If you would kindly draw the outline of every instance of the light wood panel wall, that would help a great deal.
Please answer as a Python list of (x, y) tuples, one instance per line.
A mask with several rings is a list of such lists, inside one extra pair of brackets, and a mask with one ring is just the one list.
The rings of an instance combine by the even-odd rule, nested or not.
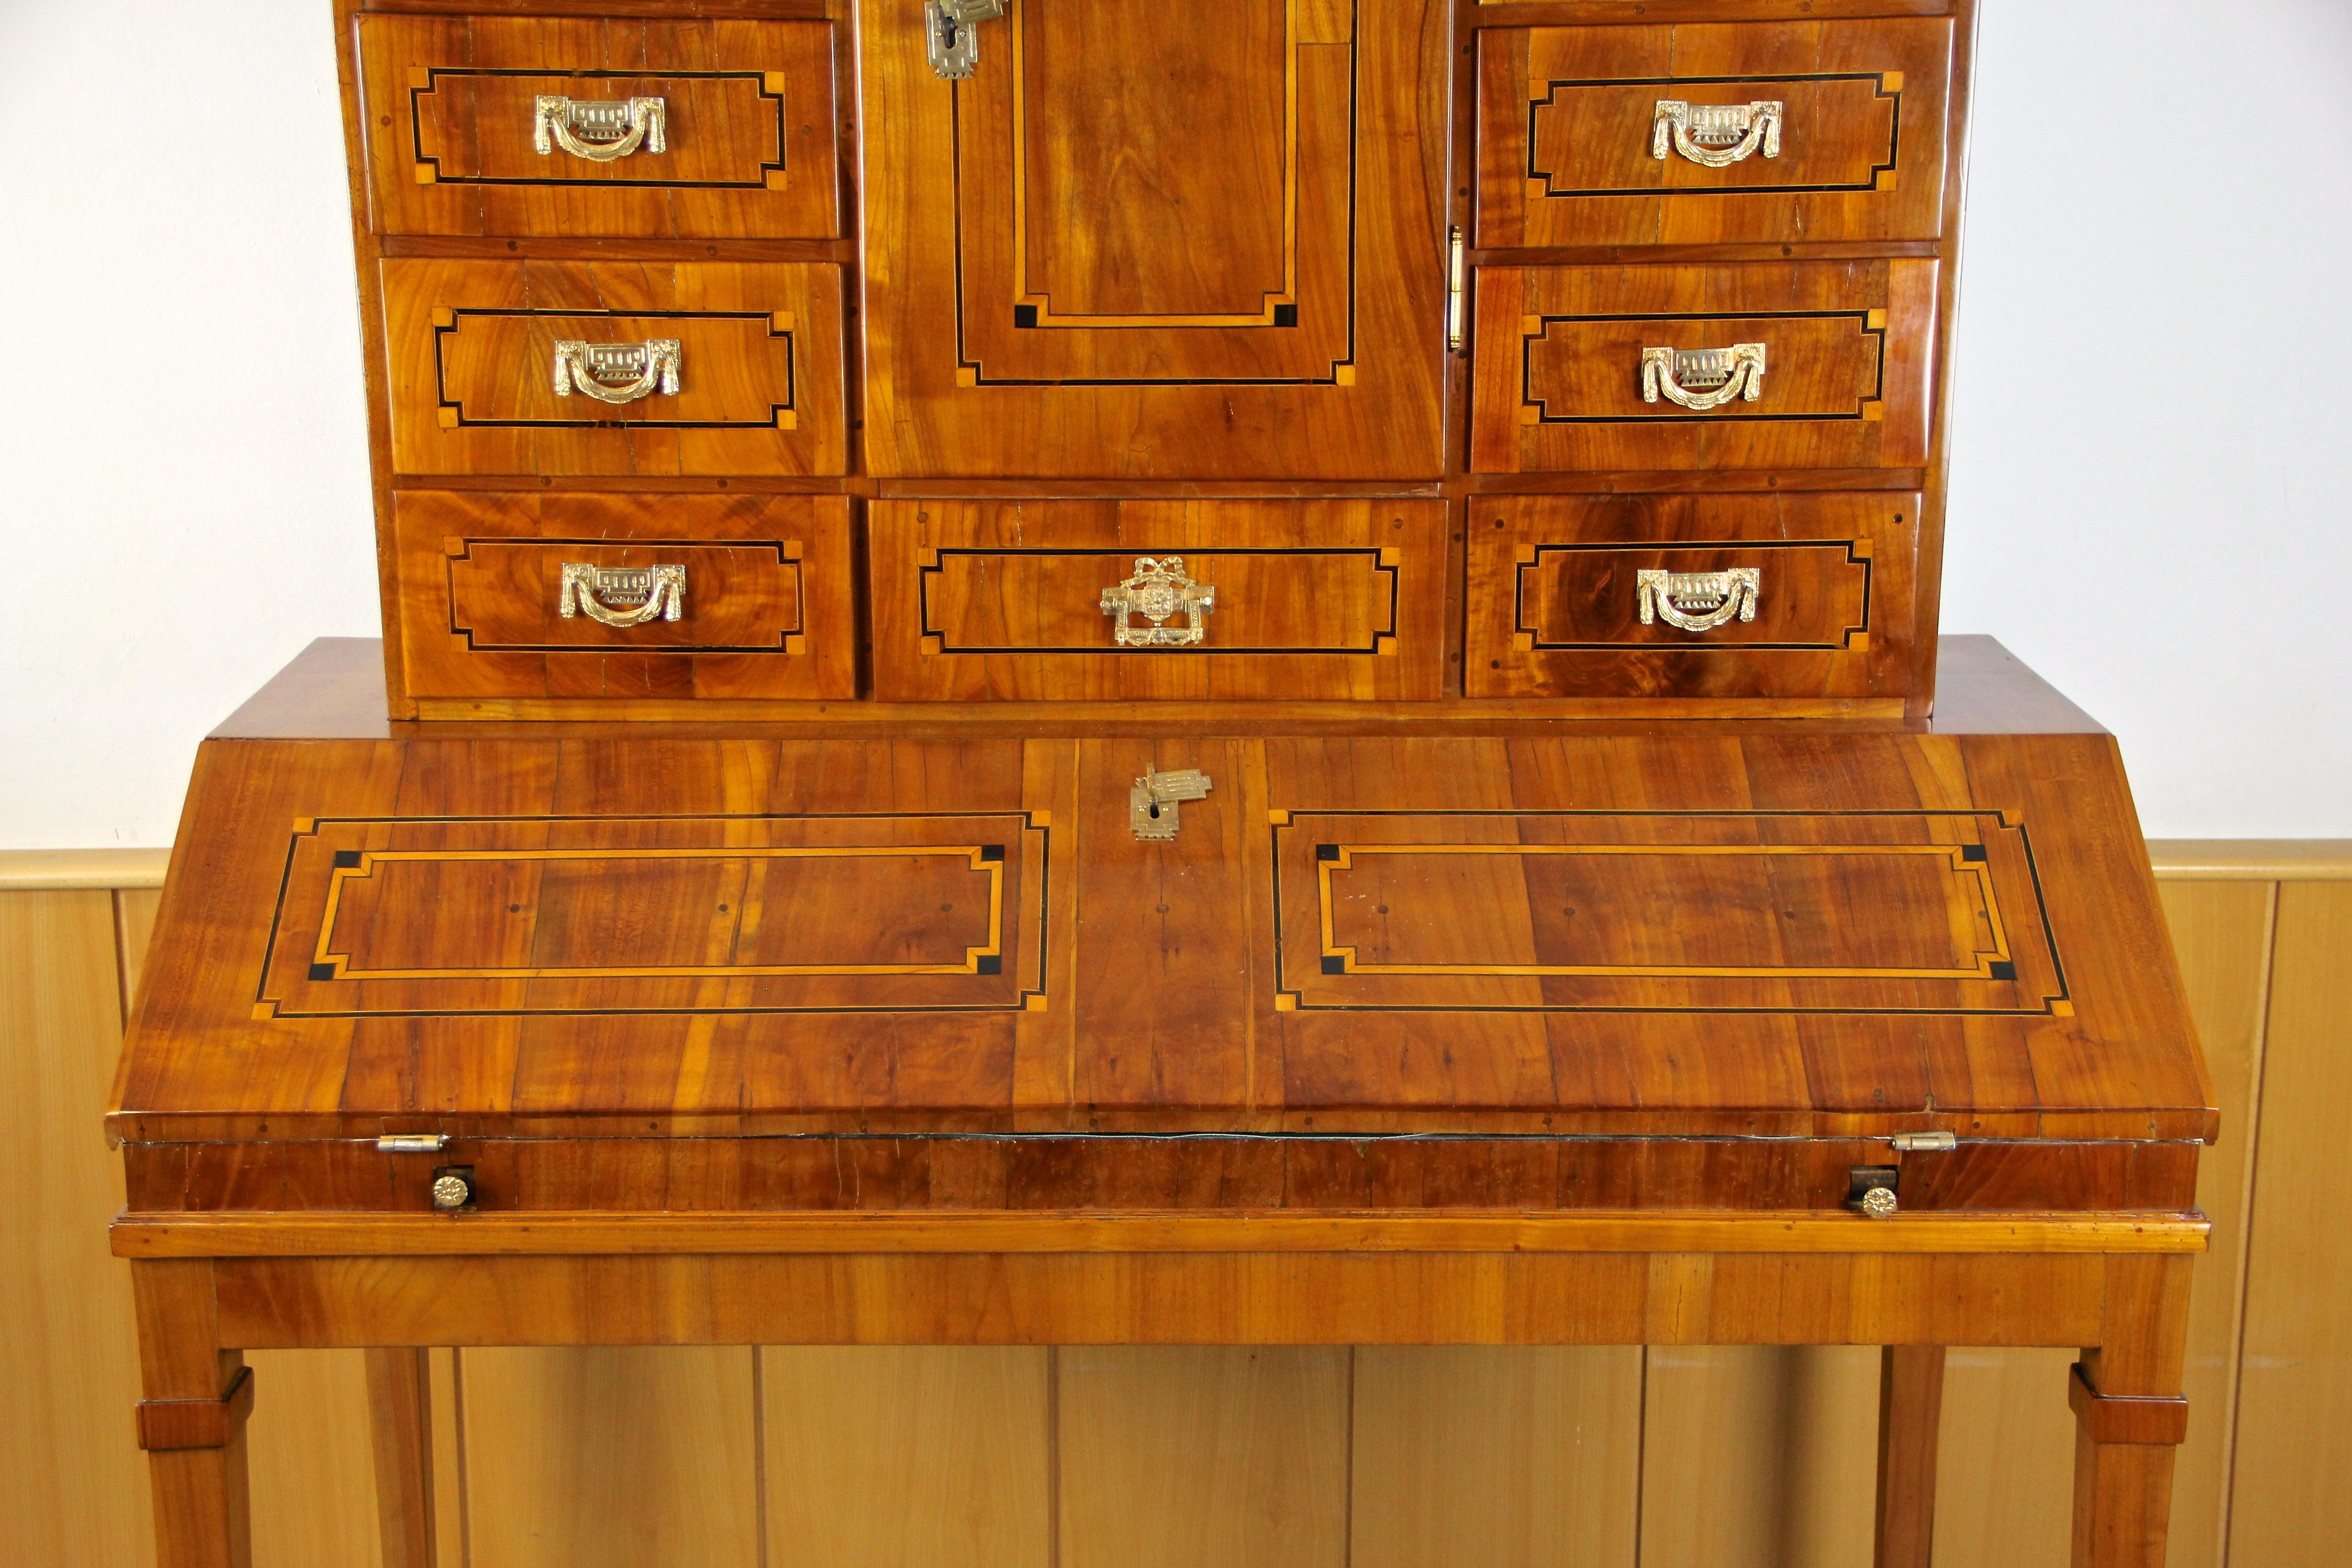
[[(592, 1568), (675, 1562), (754, 1568), (1436, 1568), (1474, 1561), (1497, 1568), (1867, 1568), (1877, 1355), (1857, 1348), (867, 1349), (759, 1348), (435, 1352), (430, 1362), (443, 1568)], [(2200, 1180), (2214, 1249), (2198, 1267), (2189, 1387), (2193, 1418), (2178, 1472), (2171, 1557), (2175, 1568), (2324, 1568), (2352, 1535), (2352, 1241), (2328, 1221), (2352, 1184), (2338, 1145), (2352, 1117), (2352, 845), (2154, 845), (2166, 905), (2225, 1116)], [(130, 1438), (136, 1383), (127, 1279), (103, 1241), (121, 1185), (98, 1122), (153, 910), (160, 855), (0, 855), (0, 1185), (15, 1202), (0, 1230), (0, 1379), (16, 1406), (0, 1428), (0, 1537), (26, 1568), (139, 1568), (152, 1562), (143, 1465)], [(2070, 1352), (1952, 1352), (1939, 1465), (1938, 1568), (2031, 1568), (2064, 1563), (2073, 1435), (2063, 1391)], [(262, 1352), (252, 1443), (257, 1558), (268, 1568), (379, 1563), (359, 1352)]]

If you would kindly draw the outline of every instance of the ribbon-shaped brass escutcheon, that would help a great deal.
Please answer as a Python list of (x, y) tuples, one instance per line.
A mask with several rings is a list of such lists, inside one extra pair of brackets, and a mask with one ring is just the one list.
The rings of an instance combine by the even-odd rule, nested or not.
[(683, 564), (659, 564), (647, 567), (601, 568), (589, 563), (565, 563), (561, 569), (558, 612), (562, 618), (573, 618), (578, 613), (608, 626), (626, 628), (660, 619), (675, 622), (682, 618), (687, 570)]
[(545, 157), (560, 147), (572, 155), (597, 163), (612, 163), (641, 150), (654, 154), (666, 151), (666, 101), (660, 97), (633, 97), (625, 100), (581, 100), (560, 95), (540, 95), (535, 100), (533, 136), (535, 153)]
[[(1135, 574), (1117, 585), (1103, 589), (1098, 605), (1103, 613), (1113, 617), (1115, 640), (1122, 647), (1164, 648), (1197, 646), (1206, 642), (1205, 616), (1213, 607), (1215, 588), (1191, 581), (1181, 555), (1162, 558), (1139, 557), (1135, 562)], [(1165, 625), (1181, 611), (1187, 619), (1183, 627)], [(1132, 623), (1138, 616), (1150, 624), (1139, 626)]]
[(1705, 412), (1724, 406), (1738, 398), (1754, 402), (1759, 397), (1767, 357), (1766, 344), (1738, 343), (1726, 349), (1683, 351), (1659, 347), (1644, 347), (1642, 357), (1643, 399), (1649, 404), (1664, 399), (1693, 411)]
[(1636, 591), (1640, 623), (1646, 626), (1660, 620), (1688, 632), (1708, 632), (1736, 618), (1746, 623), (1754, 621), (1760, 582), (1759, 568), (1739, 567), (1707, 573), (1677, 574), (1660, 569), (1643, 569), (1636, 572)]
[(679, 392), (682, 355), (681, 340), (649, 340), (640, 343), (593, 343), (576, 340), (558, 341), (553, 347), (552, 390), (557, 396), (570, 396), (576, 391), (607, 404), (622, 404), (639, 400), (656, 391), (674, 396)]
[(1742, 105), (1694, 105), (1683, 100), (1658, 100), (1654, 110), (1652, 157), (1665, 161), (1670, 147), (1690, 162), (1710, 168), (1726, 167), (1759, 153), (1769, 160), (1780, 156), (1784, 107), (1781, 101), (1758, 100)]

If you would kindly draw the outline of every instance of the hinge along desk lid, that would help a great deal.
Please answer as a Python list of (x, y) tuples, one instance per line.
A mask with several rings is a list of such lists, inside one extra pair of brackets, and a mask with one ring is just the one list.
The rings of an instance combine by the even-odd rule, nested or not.
[[(769, 729), (519, 726), (459, 737), (257, 706), (204, 745), (125, 1058), (112, 1128), (133, 1147), (133, 1207), (261, 1206), (228, 1146), (261, 1142), (343, 1173), (281, 1187), (306, 1206), (409, 1202), (373, 1139), (437, 1130), (518, 1164), (484, 1202), (598, 1191), (622, 1207), (998, 1203), (1274, 1204), (1375, 1199), (1386, 1181), (1413, 1202), (1837, 1206), (1848, 1168), (1884, 1156), (1899, 1131), (1958, 1135), (1904, 1196), (1914, 1206), (2184, 1208), (2213, 1111), (2114, 742), (1993, 648), (1955, 638), (1937, 727), (1828, 735), (1796, 725), (1522, 725), (1512, 732), (1018, 736), (1002, 721), (963, 738), (885, 739), (846, 723), (814, 739)], [(1171, 837), (1139, 837), (1130, 803), (1138, 777), (1187, 768), (1208, 776)], [(320, 645), (286, 679), (332, 695), (334, 645)]]

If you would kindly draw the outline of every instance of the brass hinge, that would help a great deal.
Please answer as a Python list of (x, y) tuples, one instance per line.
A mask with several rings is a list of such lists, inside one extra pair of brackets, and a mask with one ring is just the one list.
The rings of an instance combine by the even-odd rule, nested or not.
[(1895, 1133), (1890, 1140), (1894, 1149), (1899, 1152), (1948, 1152), (1957, 1148), (1957, 1135), (1949, 1131)]
[(438, 1152), (447, 1145), (447, 1135), (441, 1133), (406, 1133), (380, 1136), (375, 1142), (379, 1152), (390, 1153), (415, 1152)]
[(1449, 229), (1448, 291), (1447, 298), (1447, 342), (1449, 352), (1459, 354), (1466, 347), (1466, 243), (1462, 227), (1454, 226)]
[(1003, 16), (1005, 0), (928, 0), (924, 11), (930, 66), (942, 79), (955, 80), (969, 78), (978, 63), (977, 23)]

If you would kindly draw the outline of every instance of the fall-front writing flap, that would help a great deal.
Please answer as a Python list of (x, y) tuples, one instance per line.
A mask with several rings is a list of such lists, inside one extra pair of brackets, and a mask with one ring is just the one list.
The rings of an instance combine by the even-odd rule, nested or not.
[[(1995, 1136), (2201, 1137), (2210, 1104), (2114, 744), (2105, 734), (1813, 733), (1692, 723), (1640, 733), (1526, 737), (1111, 737), (898, 741), (515, 729), (492, 739), (214, 739), (204, 747), (125, 1060), (117, 1130), (132, 1136), (361, 1131), (419, 1115), (477, 1130), (1190, 1130), (1843, 1132), (1932, 1124)], [(1161, 804), (1137, 781), (1193, 771)]]

